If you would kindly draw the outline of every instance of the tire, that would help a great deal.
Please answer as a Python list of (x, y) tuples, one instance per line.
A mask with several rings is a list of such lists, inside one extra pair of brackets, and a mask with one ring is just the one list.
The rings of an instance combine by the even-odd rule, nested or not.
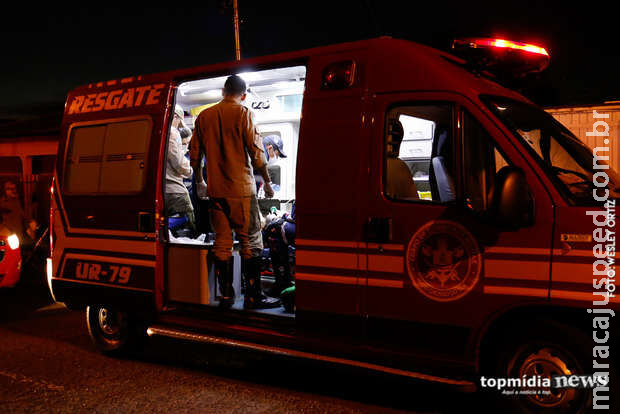
[[(549, 378), (556, 375), (570, 375), (588, 376), (593, 374), (592, 363), (592, 339), (579, 330), (572, 327), (549, 321), (539, 323), (520, 332), (514, 329), (504, 335), (500, 341), (496, 342), (496, 351), (486, 365), (491, 368), (489, 373), (496, 378), (513, 378), (532, 377)], [(525, 390), (526, 394), (516, 395), (494, 395), (495, 402), (502, 408), (502, 412), (537, 414), (555, 413), (560, 414), (587, 413), (592, 411), (592, 388), (556, 388), (552, 387), (533, 388), (543, 392), (539, 394), (530, 393), (527, 387), (516, 388), (517, 392)], [(614, 372), (610, 372), (613, 381)]]
[(140, 349), (143, 345), (146, 336), (144, 326), (140, 323), (130, 314), (107, 306), (97, 305), (91, 305), (86, 308), (86, 320), (90, 336), (93, 342), (99, 351), (107, 355), (114, 356), (121, 356)]

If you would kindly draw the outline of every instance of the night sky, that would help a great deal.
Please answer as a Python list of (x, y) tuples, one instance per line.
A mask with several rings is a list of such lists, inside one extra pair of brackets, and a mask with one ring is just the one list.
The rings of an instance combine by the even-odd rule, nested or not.
[[(620, 18), (611, 8), (611, 2), (581, 2), (578, 8), (568, 2), (508, 1), (481, 2), (411, 1), (273, 1), (240, 0), (242, 57), (250, 57), (386, 35), (410, 40), (447, 50), (455, 37), (478, 36), (498, 36), (542, 44), (551, 53), (551, 65), (545, 72), (522, 82), (523, 93), (540, 105), (551, 106), (620, 100), (618, 28)], [(63, 104), (68, 90), (83, 84), (212, 63), (234, 59), (234, 39), (231, 7), (226, 8), (226, 1), (215, 0), (191, 3), (206, 5), (201, 7), (176, 2), (177, 8), (143, 8), (133, 5), (125, 7), (85, 8), (59, 2), (36, 5), (25, 2), (14, 2), (3, 9), (2, 36), (1, 95), (0, 110), (8, 111), (51, 104)]]

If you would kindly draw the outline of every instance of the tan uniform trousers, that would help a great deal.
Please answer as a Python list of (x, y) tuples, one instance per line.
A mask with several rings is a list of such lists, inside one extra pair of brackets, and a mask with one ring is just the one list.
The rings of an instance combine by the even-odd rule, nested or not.
[(227, 261), (232, 256), (233, 240), (232, 231), (234, 230), (239, 241), (240, 245), (240, 254), (243, 259), (248, 259), (252, 257), (248, 237), (248, 233), (250, 225), (250, 210), (251, 196), (246, 197), (230, 198), (212, 198), (210, 212), (211, 220), (215, 235), (213, 253), (218, 260)]
[(252, 257), (257, 257), (261, 256), (263, 249), (263, 245), (261, 215), (257, 197), (254, 193), (251, 197), (250, 212), (249, 241), (249, 245)]

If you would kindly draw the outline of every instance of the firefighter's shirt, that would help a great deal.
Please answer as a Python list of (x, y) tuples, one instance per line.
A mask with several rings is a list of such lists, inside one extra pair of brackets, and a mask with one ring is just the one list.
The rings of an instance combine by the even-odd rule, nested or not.
[(229, 98), (224, 98), (220, 103), (202, 111), (196, 120), (191, 145), (190, 156), (193, 164), (200, 159), (200, 154), (204, 153), (206, 159), (207, 193), (210, 198), (223, 198), (248, 197), (252, 195), (254, 185), (253, 168), (258, 170), (266, 164), (261, 138), (256, 129), (253, 120), (253, 114), (249, 109)]

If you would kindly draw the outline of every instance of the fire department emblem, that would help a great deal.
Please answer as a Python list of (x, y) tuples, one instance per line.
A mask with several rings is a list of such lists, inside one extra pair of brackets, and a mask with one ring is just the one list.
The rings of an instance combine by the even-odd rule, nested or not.
[(427, 224), (418, 230), (413, 236), (408, 244), (406, 261), (408, 273), (414, 287), (424, 295), (429, 298), (436, 301), (452, 301), (460, 299), (466, 295), (474, 288), (480, 277), (482, 260), (480, 250), (475, 239), (467, 229), (455, 222), (442, 220), (438, 220)]

